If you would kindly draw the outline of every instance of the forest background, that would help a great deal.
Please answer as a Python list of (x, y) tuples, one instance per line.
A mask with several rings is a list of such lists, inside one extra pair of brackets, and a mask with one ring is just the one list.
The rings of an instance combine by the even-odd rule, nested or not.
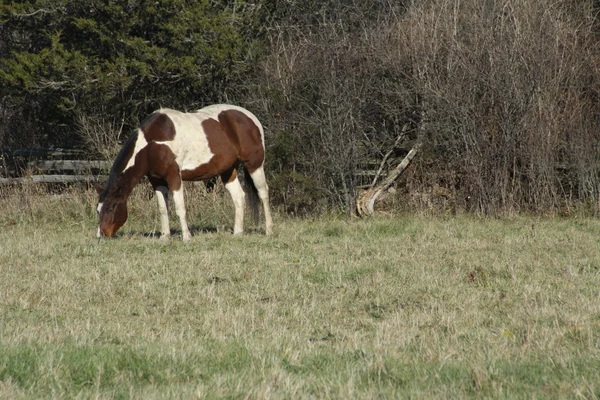
[(162, 106), (190, 111), (212, 103), (226, 102), (241, 105), (255, 113), (266, 127), (267, 169), (274, 203), (289, 213), (300, 215), (335, 209), (352, 213), (363, 190), (377, 186), (413, 149), (417, 155), (382, 202), (397, 207), (474, 212), (494, 215), (517, 212), (597, 214), (599, 205), (600, 139), (600, 86), (599, 5), (593, 0), (565, 0), (551, 3), (532, 0), (239, 0), (165, 1), (35, 0), (0, 3), (0, 147), (73, 147), (85, 149), (91, 156), (111, 159), (125, 138), (147, 114)]

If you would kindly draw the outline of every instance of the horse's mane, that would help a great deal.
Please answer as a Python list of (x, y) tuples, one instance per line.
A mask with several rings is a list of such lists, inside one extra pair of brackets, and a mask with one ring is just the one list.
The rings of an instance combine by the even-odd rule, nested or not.
[(132, 157), (135, 144), (139, 134), (137, 129), (125, 142), (121, 148), (112, 166), (110, 171), (108, 180), (100, 196), (99, 201), (102, 202), (105, 200), (111, 187), (116, 183), (119, 176), (124, 170), (127, 163), (130, 159)]

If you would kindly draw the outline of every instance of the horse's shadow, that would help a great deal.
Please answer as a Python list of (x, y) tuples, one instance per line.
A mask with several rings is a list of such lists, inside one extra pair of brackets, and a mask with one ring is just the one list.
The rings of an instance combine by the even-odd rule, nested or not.
[[(224, 231), (223, 229), (219, 229), (215, 226), (189, 226), (190, 233), (194, 236), (204, 234), (216, 233)], [(130, 231), (123, 234), (129, 237), (141, 237), (154, 239), (158, 239), (161, 237), (161, 233), (158, 231), (145, 232), (141, 231)], [(182, 235), (181, 229), (171, 229), (171, 235), (176, 237)], [(225, 232), (231, 231), (233, 230), (226, 227)]]
[[(213, 234), (218, 233), (233, 234), (233, 226), (218, 227), (213, 225), (206, 225), (202, 226), (195, 225), (188, 227), (193, 237), (205, 234)], [(138, 231), (132, 230), (130, 231), (121, 233), (117, 233), (116, 237), (122, 236), (130, 238), (139, 237), (154, 239), (158, 239), (161, 237), (161, 233), (157, 231)], [(247, 227), (244, 231), (245, 234), (258, 235), (265, 234), (264, 230), (258, 227)], [(171, 237), (181, 237), (182, 233), (181, 229), (171, 229)]]

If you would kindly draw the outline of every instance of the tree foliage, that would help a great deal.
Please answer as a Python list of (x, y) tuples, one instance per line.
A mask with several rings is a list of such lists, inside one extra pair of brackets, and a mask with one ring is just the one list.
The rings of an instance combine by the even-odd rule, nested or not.
[[(140, 117), (160, 106), (193, 109), (205, 104), (227, 99), (234, 91), (242, 90), (243, 78), (254, 68), (259, 43), (260, 23), (265, 8), (260, 2), (202, 1), (168, 0), (162, 1), (36, 0), (0, 4), (0, 47), (3, 53), (0, 63), (0, 89), (3, 93), (2, 106), (10, 126), (4, 126), (3, 144), (32, 143), (60, 145), (77, 141), (76, 115), (91, 117), (123, 120), (126, 126), (135, 125)], [(18, 136), (16, 126), (26, 121), (34, 130)]]

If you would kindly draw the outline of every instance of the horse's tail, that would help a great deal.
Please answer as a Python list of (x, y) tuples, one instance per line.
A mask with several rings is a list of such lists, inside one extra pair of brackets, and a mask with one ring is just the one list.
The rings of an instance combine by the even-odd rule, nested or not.
[(260, 201), (257, 188), (254, 183), (248, 170), (244, 166), (244, 179), (247, 196), (251, 214), (255, 222), (258, 223), (259, 219), (259, 205)]

